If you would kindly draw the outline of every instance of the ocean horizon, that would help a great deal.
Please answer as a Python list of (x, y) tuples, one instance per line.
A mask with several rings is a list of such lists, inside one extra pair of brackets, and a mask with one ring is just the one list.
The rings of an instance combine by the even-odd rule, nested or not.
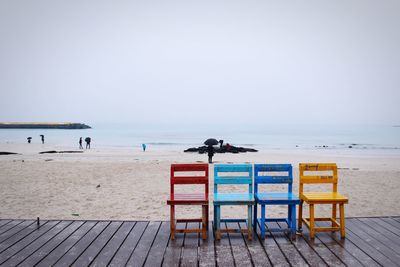
[(386, 150), (400, 150), (400, 127), (390, 126), (357, 126), (299, 125), (265, 125), (255, 124), (237, 125), (221, 124), (217, 125), (197, 124), (163, 124), (95, 123), (90, 125), (92, 129), (71, 130), (53, 129), (0, 129), (0, 143), (27, 143), (27, 137), (32, 137), (32, 143), (40, 143), (40, 134), (44, 135), (46, 144), (73, 146), (77, 145), (80, 137), (91, 137), (93, 147), (126, 147), (139, 146), (144, 143), (151, 147), (179, 147), (180, 149), (201, 146), (207, 138), (216, 138), (232, 145), (249, 147), (259, 149), (288, 149), (295, 148), (312, 149), (316, 148), (331, 149), (363, 149)]

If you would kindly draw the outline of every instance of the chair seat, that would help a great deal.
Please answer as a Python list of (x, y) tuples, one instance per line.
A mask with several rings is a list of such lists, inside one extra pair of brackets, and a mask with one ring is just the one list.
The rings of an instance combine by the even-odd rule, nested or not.
[(254, 195), (251, 193), (214, 193), (214, 204), (238, 205), (254, 204), (255, 203), (254, 199)]
[(256, 193), (255, 196), (256, 203), (263, 204), (299, 204), (300, 200), (297, 196), (292, 193), (272, 192), (268, 192), (270, 193)]
[(301, 194), (300, 195), (300, 199), (312, 204), (317, 203), (348, 203), (348, 198), (336, 192), (305, 192)]
[(202, 193), (176, 193), (171, 195), (167, 201), (167, 204), (170, 205), (180, 205), (178, 204), (185, 205), (203, 205), (208, 204), (208, 198), (206, 194)]

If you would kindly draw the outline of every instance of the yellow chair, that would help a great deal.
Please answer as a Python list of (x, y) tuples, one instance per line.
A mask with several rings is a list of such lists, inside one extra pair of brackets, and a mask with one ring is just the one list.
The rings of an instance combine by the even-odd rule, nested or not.
[[(344, 204), (348, 204), (348, 198), (342, 195), (337, 192), (337, 184), (338, 180), (337, 171), (337, 165), (333, 163), (300, 163), (299, 167), (300, 173), (299, 199), (300, 197), (298, 228), (301, 230), (303, 221), (309, 229), (310, 233), (310, 238), (314, 238), (315, 232), (327, 232), (340, 231), (341, 237), (345, 238), (345, 229)], [(332, 204), (332, 216), (327, 218), (315, 218), (314, 213), (314, 204)], [(332, 192), (304, 192), (304, 184), (332, 184), (333, 188)], [(310, 218), (303, 218), (302, 213), (303, 202), (309, 203)], [(315, 221), (329, 221), (332, 223), (331, 227), (315, 227)], [(340, 215), (340, 225), (336, 219), (337, 205), (339, 205)], [(314, 172), (310, 174), (305, 175), (305, 172)], [(331, 175), (326, 175), (326, 172), (331, 172)], [(320, 174), (324, 171), (323, 175), (315, 175)]]

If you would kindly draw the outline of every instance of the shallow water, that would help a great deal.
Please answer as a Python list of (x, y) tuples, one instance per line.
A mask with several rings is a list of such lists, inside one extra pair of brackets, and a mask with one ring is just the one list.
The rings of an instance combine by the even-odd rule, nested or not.
[(214, 125), (205, 125), (183, 124), (176, 125), (168, 124), (158, 125), (146, 124), (104, 124), (92, 124), (93, 129), (77, 130), (43, 129), (0, 129), (0, 143), (27, 143), (26, 138), (30, 136), (33, 143), (40, 143), (40, 135), (44, 134), (46, 143), (59, 145), (78, 146), (79, 137), (85, 137), (90, 136), (94, 145), (98, 147), (127, 147), (138, 146), (145, 142), (148, 146), (167, 147), (180, 147), (184, 148), (202, 145), (203, 141), (210, 137), (221, 139), (230, 144), (257, 148), (282, 149), (298, 148), (309, 149), (343, 149), (362, 150), (366, 149), (381, 150), (400, 150), (400, 127), (386, 126), (355, 126), (309, 125), (305, 126), (295, 125), (230, 125), (226, 124)]

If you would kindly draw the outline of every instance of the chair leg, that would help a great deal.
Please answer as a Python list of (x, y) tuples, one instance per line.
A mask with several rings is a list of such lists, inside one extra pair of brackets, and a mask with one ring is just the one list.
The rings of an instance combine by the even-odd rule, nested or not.
[(220, 205), (219, 205), (217, 206), (216, 207), (216, 239), (219, 240), (221, 239), (220, 221)]
[(296, 205), (292, 205), (290, 206), (291, 212), (291, 227), (290, 225), (291, 231), (291, 236), (292, 240), (296, 239)]
[(175, 228), (176, 230), (175, 223), (175, 207), (176, 206), (172, 205), (170, 207), (170, 225), (171, 239), (174, 240), (175, 238)]
[(202, 208), (202, 237), (203, 240), (207, 239), (207, 226), (206, 219), (207, 221), (207, 216), (206, 214), (207, 210), (206, 206), (203, 205)]
[(256, 234), (257, 230), (257, 214), (258, 210), (257, 212), (258, 207), (257, 202), (254, 206), (253, 217), (253, 225), (254, 231)]
[(314, 204), (310, 204), (309, 208), (310, 210), (310, 238), (313, 239), (314, 237), (315, 232), (314, 213)]
[(265, 239), (265, 231), (266, 233), (265, 226), (265, 205), (261, 205), (261, 221), (260, 225), (261, 233), (261, 238), (264, 239)]
[(302, 228), (302, 218), (303, 212), (302, 214), (303, 210), (303, 201), (300, 201), (299, 208), (299, 212), (298, 217), (299, 215), (298, 222), (298, 229), (301, 230)]
[(204, 206), (206, 207), (206, 229), (208, 229), (209, 225), (209, 205)]
[(339, 206), (340, 212), (340, 229), (341, 237), (344, 238), (345, 236), (345, 225), (344, 208), (344, 204), (340, 204)]
[(253, 231), (252, 222), (252, 205), (248, 205), (248, 227), (247, 225), (248, 231), (248, 239), (251, 240), (252, 240), (252, 229)]
[(214, 231), (216, 231), (217, 215), (217, 208), (215, 204), (213, 207), (213, 218), (214, 216), (213, 220), (213, 224), (214, 222), (213, 227)]
[(292, 205), (288, 205), (288, 212), (287, 223), (289, 228), (291, 228), (292, 222)]
[[(336, 220), (337, 216), (337, 206), (336, 204), (332, 204), (332, 219), (335, 220)], [(333, 222), (332, 223), (332, 227), (333, 227), (335, 226)]]

